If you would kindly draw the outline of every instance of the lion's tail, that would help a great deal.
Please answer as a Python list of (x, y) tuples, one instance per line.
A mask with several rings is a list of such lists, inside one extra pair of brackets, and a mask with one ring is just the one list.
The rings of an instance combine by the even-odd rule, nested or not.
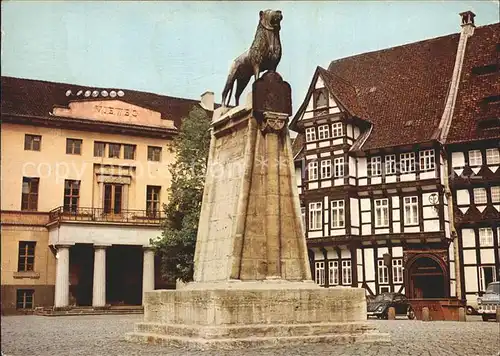
[(234, 83), (236, 79), (236, 75), (237, 67), (236, 62), (233, 62), (233, 63), (230, 70), (226, 83), (222, 92), (222, 105), (224, 106), (228, 106), (231, 99), (232, 91), (233, 91)]

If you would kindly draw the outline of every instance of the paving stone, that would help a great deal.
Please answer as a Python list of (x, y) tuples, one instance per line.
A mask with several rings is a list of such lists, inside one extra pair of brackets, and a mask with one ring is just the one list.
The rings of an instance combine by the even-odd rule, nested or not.
[(187, 349), (169, 348), (151, 345), (144, 345), (125, 342), (123, 338), (125, 333), (133, 330), (134, 324), (142, 320), (141, 315), (97, 315), (95, 316), (74, 316), (54, 317), (32, 316), (8, 316), (1, 319), (2, 351), (5, 356), (19, 356), (32, 355), (43, 356), (66, 355), (85, 356), (92, 355), (115, 356), (129, 355), (216, 356), (316, 356), (320, 355), (371, 356), (384, 356), (388, 355), (405, 356), (446, 356), (450, 355), (465, 356), (498, 356), (500, 349), (500, 324), (493, 322), (482, 322), (476, 316), (466, 323), (450, 322), (427, 322), (404, 320), (384, 321), (372, 320), (380, 331), (391, 333), (392, 345), (366, 344), (334, 345), (322, 344), (304, 345), (292, 348), (254, 349), (223, 351), (196, 351)]

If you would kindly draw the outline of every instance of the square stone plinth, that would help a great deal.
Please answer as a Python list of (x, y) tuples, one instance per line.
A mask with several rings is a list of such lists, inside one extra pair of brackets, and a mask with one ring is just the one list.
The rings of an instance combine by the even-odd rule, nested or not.
[(254, 347), (269, 347), (310, 342), (348, 343), (357, 342), (389, 342), (389, 334), (381, 334), (370, 324), (366, 322), (366, 303), (363, 289), (353, 288), (322, 288), (306, 283), (275, 284), (263, 283), (258, 284), (242, 283), (242, 286), (228, 289), (199, 289), (163, 290), (146, 293), (144, 322), (136, 324), (134, 332), (127, 334), (126, 339), (130, 341), (200, 348), (219, 348), (224, 349)]

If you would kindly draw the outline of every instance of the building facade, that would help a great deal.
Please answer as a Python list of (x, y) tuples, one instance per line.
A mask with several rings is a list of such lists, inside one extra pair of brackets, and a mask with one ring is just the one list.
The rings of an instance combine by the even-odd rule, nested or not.
[(95, 88), (6, 77), (2, 77), (1, 183), (2, 247), (2, 312), (27, 311), (39, 306), (67, 307), (72, 306), (142, 305), (142, 291), (154, 289), (155, 283), (154, 254), (149, 241), (161, 235), (162, 204), (166, 203), (170, 181), (168, 166), (173, 160), (172, 143), (179, 130), (182, 118), (197, 106), (213, 112), (213, 93), (205, 93), (200, 101), (176, 98), (129, 90)]
[(484, 291), (488, 282), (498, 279), (500, 272), (498, 234), (500, 215), (499, 195), (500, 82), (498, 62), (500, 57), (500, 24), (496, 24), (475, 28), (473, 12), (461, 13), (461, 33), (455, 34), (332, 61), (327, 69), (317, 67), (304, 101), (291, 122), (291, 128), (299, 133), (294, 143), (296, 173), (302, 207), (303, 219), (313, 275), (317, 283), (325, 287), (342, 286), (364, 287), (370, 295), (391, 291), (404, 293), (412, 299), (458, 297), (473, 305), (479, 292)]

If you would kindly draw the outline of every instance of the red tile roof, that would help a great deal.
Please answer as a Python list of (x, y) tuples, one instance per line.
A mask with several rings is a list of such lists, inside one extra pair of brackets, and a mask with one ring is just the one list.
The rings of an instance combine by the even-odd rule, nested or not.
[[(452, 121), (446, 142), (450, 143), (500, 137), (500, 100), (493, 102), (487, 98), (500, 95), (500, 23), (476, 28), (472, 37), (468, 39), (462, 71), (461, 80)], [(494, 70), (496, 63), (496, 70), (491, 73), (479, 75), (472, 72), (477, 68), (493, 65)]]
[[(438, 126), (443, 112), (448, 89), (454, 66), (459, 34), (445, 36), (332, 61), (328, 69), (331, 75), (327, 74), (325, 83), (340, 100), (352, 115), (367, 119), (373, 123), (372, 132), (363, 146), (363, 150), (418, 143), (432, 140), (434, 132)], [(351, 85), (341, 84), (340, 78)]]
[[(97, 90), (100, 92), (105, 89), (108, 93), (112, 90), (122, 90), (125, 94), (121, 97), (110, 98), (110, 96), (104, 97), (99, 94), (98, 100), (119, 100), (155, 111), (160, 112), (162, 119), (166, 119), (173, 120), (177, 128), (181, 128), (181, 120), (188, 115), (194, 105), (199, 105), (199, 101), (197, 100), (179, 98), (132, 90), (113, 88), (100, 88), (61, 83), (2, 76), (1, 87), (1, 110), (2, 114), (13, 114), (31, 116), (39, 116), (48, 117), (54, 106), (68, 106), (69, 102), (77, 100), (76, 93), (81, 90), (84, 92), (88, 90), (92, 91)], [(81, 94), (78, 100), (97, 100), (92, 96), (86, 98)], [(72, 91), (72, 96), (65, 96), (68, 90)]]

